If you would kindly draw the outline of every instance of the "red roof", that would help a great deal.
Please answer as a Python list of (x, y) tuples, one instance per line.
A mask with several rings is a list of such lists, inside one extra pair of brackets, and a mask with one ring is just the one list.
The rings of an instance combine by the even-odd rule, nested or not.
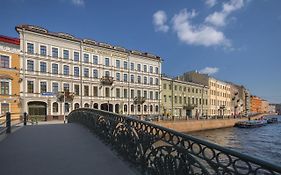
[(14, 38), (2, 35), (0, 35), (0, 41), (3, 42), (12, 44), (19, 45), (20, 43), (20, 39), (18, 38)]

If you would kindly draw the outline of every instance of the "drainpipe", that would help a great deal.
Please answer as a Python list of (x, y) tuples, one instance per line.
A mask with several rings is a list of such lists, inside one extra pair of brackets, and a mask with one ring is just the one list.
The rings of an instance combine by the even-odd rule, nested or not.
[(23, 27), (22, 33), (23, 41), (22, 45), (23, 49), (23, 63), (22, 67), (23, 69), (23, 74), (22, 81), (23, 85), (22, 96), (23, 96), (22, 101), (22, 113), (25, 112), (27, 112), (25, 101), (25, 97), (26, 93), (25, 94), (26, 88), (26, 80), (25, 75), (26, 71), (25, 73), (26, 65), (26, 57), (25, 53), (26, 55), (25, 51), (26, 53), (25, 44), (25, 37), (24, 32), (25, 34), (25, 30)]
[(80, 42), (80, 106), (82, 109), (83, 105), (82, 97), (83, 95), (82, 96), (83, 90), (83, 82), (82, 80), (83, 76), (83, 72), (82, 68), (83, 68), (82, 64), (83, 54), (83, 48), (82, 44), (83, 44), (81, 40)]

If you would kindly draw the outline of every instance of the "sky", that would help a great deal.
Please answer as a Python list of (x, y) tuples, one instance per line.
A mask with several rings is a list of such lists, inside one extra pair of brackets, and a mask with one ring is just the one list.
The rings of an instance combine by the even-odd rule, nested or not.
[(87, 38), (131, 49), (152, 53), (161, 57), (163, 61), (162, 72), (171, 76), (176, 76), (188, 71), (196, 70), (210, 75), (221, 80), (229, 81), (246, 86), (253, 95), (259, 96), (273, 103), (281, 103), (281, 0), (179, 0), (175, 1), (167, 0), (104, 0), (100, 1), (90, 0), (0, 0), (0, 34), (15, 37), (19, 37), (14, 27), (19, 24), (26, 24), (37, 25), (54, 32), (65, 32), (80, 38)]

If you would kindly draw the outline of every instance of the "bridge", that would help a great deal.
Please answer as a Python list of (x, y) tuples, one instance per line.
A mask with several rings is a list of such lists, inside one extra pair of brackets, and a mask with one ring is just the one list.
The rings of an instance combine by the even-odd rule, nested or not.
[[(30, 175), (45, 174), (103, 174), (107, 175), (116, 174), (149, 174), (162, 175), (207, 174), (264, 174), (281, 175), (281, 167), (262, 160), (227, 149), (215, 144), (204, 141), (151, 123), (127, 117), (113, 113), (87, 108), (81, 108), (71, 112), (68, 117), (68, 124), (38, 125), (23, 126), (17, 129), (12, 129), (12, 134), (7, 134), (6, 138), (0, 141), (0, 172), (7, 175), (12, 174)], [(6, 121), (8, 123), (4, 129), (9, 132), (9, 115)]]

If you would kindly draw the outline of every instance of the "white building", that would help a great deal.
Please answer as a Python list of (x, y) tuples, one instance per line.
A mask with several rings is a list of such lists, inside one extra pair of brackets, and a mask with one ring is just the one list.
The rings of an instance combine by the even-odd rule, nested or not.
[[(56, 118), (61, 118), (65, 113), (66, 115), (73, 109), (83, 107), (88, 107), (112, 111), (118, 113), (140, 115), (159, 114), (160, 110), (161, 70), (161, 58), (151, 54), (128, 50), (120, 47), (116, 47), (108, 44), (85, 39), (79, 39), (65, 33), (54, 33), (40, 27), (28, 25), (20, 25), (15, 28), (20, 35), (21, 61), (21, 101), (23, 113), (25, 110), (31, 115), (35, 115), (48, 116), (49, 119)], [(66, 102), (65, 105), (57, 101), (56, 93), (65, 91), (73, 92), (75, 95), (73, 101)], [(142, 97), (140, 101), (145, 99), (143, 104), (134, 102), (134, 97)]]

